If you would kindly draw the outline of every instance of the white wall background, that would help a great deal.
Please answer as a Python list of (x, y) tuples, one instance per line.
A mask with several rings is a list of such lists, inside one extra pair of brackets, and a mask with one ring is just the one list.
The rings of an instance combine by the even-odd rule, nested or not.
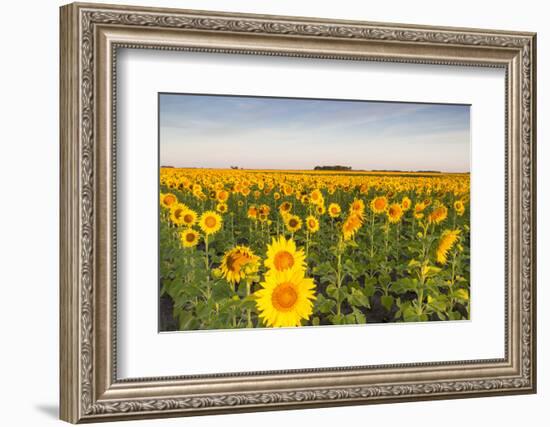
[[(57, 419), (58, 385), (58, 82), (58, 8), (62, 3), (56, 0), (7, 2), (2, 6), (0, 85), (0, 201), (0, 319), (2, 344), (0, 352), (0, 417), (3, 425), (47, 426), (62, 424)], [(348, 422), (361, 425), (458, 426), (478, 425), (488, 421), (498, 426), (544, 425), (550, 403), (550, 378), (547, 367), (550, 359), (550, 338), (545, 335), (550, 324), (550, 312), (545, 306), (550, 294), (545, 286), (550, 272), (545, 259), (550, 250), (547, 237), (549, 227), (550, 205), (545, 197), (550, 176), (549, 168), (550, 154), (545, 142), (550, 129), (542, 119), (550, 115), (548, 80), (544, 77), (550, 75), (550, 35), (544, 3), (533, 0), (484, 2), (467, 0), (451, 3), (428, 1), (359, 2), (351, 0), (328, 1), (282, 0), (273, 1), (219, 0), (151, 1), (132, 0), (133, 4), (213, 10), (379, 21), (534, 31), (538, 32), (538, 117), (539, 163), (538, 184), (539, 315), (538, 324), (539, 391), (537, 395), (502, 397), (291, 411), (272, 412), (179, 419), (127, 422), (125, 426), (172, 425), (203, 426), (225, 425), (258, 426), (309, 424), (319, 426), (331, 426)]]

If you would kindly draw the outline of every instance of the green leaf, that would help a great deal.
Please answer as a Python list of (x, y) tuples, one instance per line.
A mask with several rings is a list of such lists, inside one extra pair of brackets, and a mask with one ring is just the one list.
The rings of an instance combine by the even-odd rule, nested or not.
[(246, 310), (251, 309), (249, 310), (254, 310), (256, 307), (256, 301), (254, 298), (248, 297), (242, 300), (241, 301), (241, 308)]
[(315, 304), (316, 310), (324, 314), (330, 313), (335, 306), (335, 302), (333, 300), (325, 298), (321, 293), (317, 297)]
[(446, 308), (447, 305), (445, 301), (438, 300), (434, 300), (430, 305), (432, 307), (437, 311), (445, 312)]
[(402, 278), (392, 283), (391, 287), (392, 291), (398, 294), (402, 294), (408, 291), (416, 291), (418, 280), (416, 279), (406, 278)]
[(409, 306), (403, 310), (403, 317), (405, 322), (415, 322), (419, 320), (420, 320), (416, 310)]
[(323, 276), (329, 275), (331, 273), (335, 273), (336, 271), (332, 265), (328, 262), (325, 262), (320, 264), (313, 268), (313, 274)]
[(346, 297), (346, 291), (344, 287), (340, 288), (333, 284), (331, 284), (327, 286), (326, 291), (327, 295), (336, 300), (343, 301)]
[(449, 320), (462, 320), (463, 318), (460, 312), (455, 311), (451, 311), (449, 314)]
[(220, 302), (226, 299), (231, 298), (234, 294), (233, 290), (231, 289), (231, 285), (224, 281), (218, 281), (213, 283), (212, 290), (212, 299), (216, 302)]
[(420, 262), (414, 259), (411, 259), (408, 264), (409, 267), (418, 267), (422, 264)]
[(353, 313), (355, 317), (357, 323), (362, 324), (367, 323), (365, 315), (363, 313), (356, 309), (353, 309)]
[(334, 315), (330, 316), (330, 319), (332, 323), (336, 325), (340, 325), (345, 324), (345, 320), (344, 316), (340, 314), (341, 315)]
[(393, 307), (394, 300), (393, 296), (389, 295), (383, 295), (381, 298), (381, 302), (384, 307), (385, 307), (387, 311), (391, 311), (392, 305)]
[(384, 286), (390, 283), (391, 282), (391, 278), (389, 274), (385, 273), (381, 273), (379, 277), (378, 281), (380, 284), (380, 285)]
[(192, 320), (193, 320), (193, 316), (192, 312), (188, 311), (181, 311), (179, 314), (178, 318), (179, 328), (181, 330), (185, 330), (189, 329), (189, 326)]
[(457, 289), (457, 290), (453, 292), (453, 296), (458, 299), (464, 302), (468, 301), (469, 299), (469, 294), (467, 290), (465, 289)]
[(337, 298), (337, 294), (338, 288), (333, 284), (329, 284), (326, 289), (326, 291), (327, 295), (335, 299)]
[(358, 289), (354, 288), (352, 288), (350, 293), (347, 295), (347, 299), (349, 303), (351, 306), (360, 307), (369, 307), (370, 305), (368, 297), (363, 294), (363, 292)]
[(422, 271), (425, 277), (431, 277), (437, 274), (441, 271), (441, 268), (427, 265), (423, 267)]
[(358, 245), (355, 241), (351, 240), (350, 240), (346, 242), (346, 245), (353, 248), (357, 248), (358, 246)]
[(366, 281), (363, 288), (363, 294), (367, 297), (372, 297), (376, 291), (376, 287), (374, 282), (373, 284), (373, 281)]

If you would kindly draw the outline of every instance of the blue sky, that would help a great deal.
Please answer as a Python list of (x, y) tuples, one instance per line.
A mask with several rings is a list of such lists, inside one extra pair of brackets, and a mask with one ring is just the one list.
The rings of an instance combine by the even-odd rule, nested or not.
[(250, 169), (311, 169), (317, 165), (347, 165), (354, 169), (431, 170), (461, 172), (470, 171), (470, 106), (461, 105), (400, 103), (252, 97), (173, 94), (160, 94), (160, 164), (179, 167), (227, 168), (232, 165)]

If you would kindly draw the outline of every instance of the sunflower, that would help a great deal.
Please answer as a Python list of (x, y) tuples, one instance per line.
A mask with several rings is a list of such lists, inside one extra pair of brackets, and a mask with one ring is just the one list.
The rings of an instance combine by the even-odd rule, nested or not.
[(263, 213), (259, 213), (258, 218), (260, 222), (267, 222), (269, 220), (269, 216), (267, 214)]
[(315, 233), (318, 231), (320, 227), (318, 219), (311, 215), (306, 218), (306, 224), (307, 228), (310, 233)]
[(403, 215), (403, 210), (400, 204), (396, 203), (392, 203), (389, 207), (387, 211), (387, 216), (390, 223), (398, 223), (401, 219)]
[(216, 199), (220, 202), (222, 203), (227, 202), (227, 201), (229, 197), (229, 192), (225, 190), (218, 190), (216, 194)]
[(431, 223), (438, 224), (442, 222), (447, 218), (448, 214), (448, 210), (446, 206), (442, 205), (441, 205), (437, 207), (428, 215), (428, 221)]
[(359, 216), (363, 219), (365, 207), (363, 200), (359, 199), (354, 199), (354, 200), (350, 206), (350, 214), (354, 214)]
[(186, 207), (181, 216), (181, 225), (185, 225), (186, 227), (190, 227), (194, 225), (197, 221), (197, 213), (193, 210), (187, 207)]
[(263, 204), (259, 207), (258, 211), (259, 215), (269, 215), (269, 214), (271, 210), (270, 206), (266, 205), (267, 204)]
[(449, 252), (457, 241), (459, 237), (460, 230), (445, 230), (442, 234), (438, 246), (436, 250), (436, 259), (439, 264), (445, 264), (447, 261), (448, 252)]
[(281, 198), (281, 194), (278, 192), (274, 192), (273, 194), (274, 200), (279, 200)]
[(223, 214), (224, 212), (225, 214), (228, 210), (228, 206), (226, 203), (222, 202), (221, 202), (216, 205), (216, 211)]
[(318, 215), (321, 216), (325, 214), (326, 210), (325, 206), (324, 204), (320, 204), (316, 206), (315, 209)]
[(184, 214), (188, 207), (181, 203), (175, 203), (170, 206), (170, 218), (173, 224), (178, 225), (182, 225), (184, 222)]
[(324, 201), (323, 195), (319, 189), (314, 189), (310, 194), (309, 199), (312, 204), (318, 205), (323, 203)]
[(204, 200), (206, 197), (202, 192), (201, 190), (194, 190), (193, 193), (194, 197), (198, 198), (200, 200)]
[(283, 327), (300, 326), (303, 320), (308, 320), (311, 316), (313, 312), (313, 302), (316, 298), (315, 293), (315, 284), (312, 278), (305, 278), (303, 272), (298, 270), (289, 270), (282, 272), (271, 272), (265, 275), (265, 280), (259, 284), (262, 288), (255, 292), (256, 304), (259, 314), (258, 314), (264, 324), (271, 327)]
[(354, 237), (354, 236), (361, 227), (363, 223), (361, 217), (355, 214), (350, 214), (342, 226), (342, 230), (344, 238), (344, 240), (349, 240)]
[(422, 202), (418, 202), (420, 203), (416, 203), (414, 210), (414, 217), (417, 219), (422, 219), (424, 216), (423, 210), (424, 211), (426, 207), (426, 205)]
[(189, 228), (184, 230), (180, 233), (180, 239), (182, 246), (188, 248), (193, 247), (197, 245), (200, 239), (200, 236), (198, 232), (192, 229)]
[(297, 269), (301, 271), (305, 269), (305, 255), (303, 249), (297, 249), (293, 239), (287, 239), (283, 236), (279, 236), (279, 239), (273, 238), (271, 244), (267, 246), (266, 258), (264, 264), (268, 269), (278, 271), (280, 272), (291, 269)]
[(410, 197), (404, 196), (401, 203), (401, 208), (405, 211), (409, 210), (412, 204)]
[(285, 218), (285, 223), (287, 230), (291, 232), (295, 232), (299, 230), (302, 226), (302, 222), (300, 218), (296, 215), (288, 214)]
[(285, 201), (279, 206), (279, 210), (281, 214), (290, 212), (292, 208), (292, 203)]
[(252, 205), (248, 208), (247, 213), (247, 217), (250, 219), (257, 219), (258, 215), (258, 210), (256, 206), (254, 205)]
[(213, 211), (205, 211), (201, 216), (199, 220), (199, 225), (203, 232), (207, 235), (213, 234), (220, 230), (222, 224), (222, 220), (221, 216), (217, 213)]
[(172, 205), (178, 201), (176, 196), (175, 195), (171, 193), (167, 193), (165, 194), (161, 193), (160, 198), (161, 205), (166, 208), (168, 208)]
[(454, 210), (456, 211), (457, 215), (461, 216), (464, 214), (465, 210), (465, 206), (463, 202), (464, 201), (458, 200), (454, 202)]
[(388, 204), (388, 199), (384, 196), (378, 196), (373, 199), (370, 204), (371, 209), (375, 214), (379, 214), (384, 213), (386, 209)]
[(341, 207), (336, 203), (331, 203), (329, 206), (328, 211), (331, 218), (336, 218), (340, 216), (341, 212)]
[(248, 275), (252, 274), (258, 271), (260, 258), (253, 253), (247, 246), (236, 246), (225, 253), (222, 260), (220, 268), (223, 276), (227, 281), (233, 284), (237, 283)]
[(294, 191), (292, 187), (290, 185), (286, 184), (284, 184), (282, 188), (282, 192), (283, 192), (285, 196), (289, 196), (292, 195), (293, 191)]

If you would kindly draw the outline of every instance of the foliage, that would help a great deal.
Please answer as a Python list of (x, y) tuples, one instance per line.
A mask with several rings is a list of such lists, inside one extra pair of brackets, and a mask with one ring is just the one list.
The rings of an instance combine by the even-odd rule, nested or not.
[(160, 179), (160, 272), (161, 296), (168, 296), (173, 303), (173, 316), (180, 330), (279, 326), (360, 324), (370, 322), (400, 322), (469, 319), (470, 245), (469, 220), (469, 174), (383, 173), (328, 171), (273, 171), (189, 169), (162, 168)]

